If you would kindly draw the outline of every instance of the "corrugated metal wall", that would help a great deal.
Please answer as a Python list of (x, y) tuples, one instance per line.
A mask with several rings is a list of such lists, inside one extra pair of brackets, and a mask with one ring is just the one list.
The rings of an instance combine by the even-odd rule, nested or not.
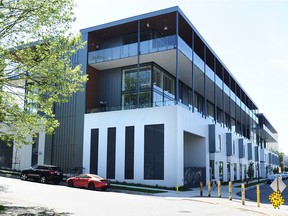
[[(45, 145), (45, 154), (44, 163), (49, 164), (53, 164), (61, 167), (64, 172), (72, 172), (72, 169), (76, 167), (82, 167), (83, 155), (83, 129), (84, 125), (85, 103), (85, 92), (76, 92), (71, 98), (69, 102), (62, 104), (55, 104), (54, 111), (56, 116), (60, 123), (60, 125), (52, 136), (46, 136)], [(82, 64), (82, 71), (86, 73), (87, 51), (87, 47), (71, 57), (72, 65)]]

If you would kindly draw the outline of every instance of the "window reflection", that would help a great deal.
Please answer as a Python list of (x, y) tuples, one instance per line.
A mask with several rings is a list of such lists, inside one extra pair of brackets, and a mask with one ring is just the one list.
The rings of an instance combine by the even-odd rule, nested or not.
[[(133, 67), (124, 69), (122, 73), (122, 105), (124, 109), (132, 109), (137, 108), (137, 89), (138, 71), (136, 66)], [(147, 65), (145, 66), (141, 66), (139, 70), (139, 107), (141, 108), (150, 106), (151, 102), (151, 65)]]

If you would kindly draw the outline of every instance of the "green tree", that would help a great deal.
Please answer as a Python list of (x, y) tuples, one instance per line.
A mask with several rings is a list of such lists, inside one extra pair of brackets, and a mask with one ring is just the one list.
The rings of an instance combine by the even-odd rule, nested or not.
[(247, 182), (248, 184), (248, 181), (252, 179), (254, 176), (254, 163), (252, 162), (250, 162), (248, 166), (248, 170), (247, 173), (248, 177)]
[(82, 74), (80, 65), (72, 65), (70, 59), (77, 51), (83, 47), (80, 35), (74, 36), (69, 31), (74, 20), (73, 10), (75, 6), (73, 0), (0, 0), (0, 132), (0, 138), (8, 143), (13, 141), (19, 146), (32, 143), (32, 139), (27, 139), (27, 137), (33, 137), (39, 132), (51, 134), (59, 124), (53, 112), (53, 107), (55, 103), (60, 103), (67, 102), (72, 95), (76, 92), (84, 89), (83, 86), (87, 79), (86, 75)]

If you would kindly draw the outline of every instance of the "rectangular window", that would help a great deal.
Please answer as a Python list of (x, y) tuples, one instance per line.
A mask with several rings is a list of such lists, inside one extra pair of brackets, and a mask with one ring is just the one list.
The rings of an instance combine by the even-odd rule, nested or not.
[(31, 163), (32, 166), (38, 164), (38, 158), (39, 142), (39, 134), (37, 134), (37, 136), (33, 138), (32, 152)]
[(115, 179), (115, 159), (116, 141), (116, 128), (114, 127), (112, 128), (108, 128), (107, 141), (107, 178), (110, 179)]
[(221, 161), (219, 161), (219, 180), (222, 181), (223, 181), (223, 162)]
[(128, 126), (127, 128), (126, 126), (125, 137), (125, 179), (133, 179), (134, 177), (134, 126)]
[(158, 124), (156, 125), (145, 125), (144, 132), (144, 179), (148, 180), (164, 180), (164, 124)]
[(233, 144), (232, 149), (233, 150), (232, 154), (235, 155), (235, 148), (236, 148), (235, 144), (235, 140), (233, 140)]
[(141, 66), (139, 69), (139, 83), (138, 80), (138, 71), (136, 66), (129, 68), (125, 68), (122, 73), (122, 105), (124, 109), (132, 109), (137, 108), (137, 86), (139, 87), (139, 105), (138, 107), (150, 107), (151, 105), (151, 65), (144, 65), (146, 66)]
[(99, 129), (91, 129), (91, 133), (90, 148), (90, 173), (97, 174), (98, 174), (98, 150), (99, 140), (98, 142), (99, 134)]
[(218, 137), (218, 140), (216, 144), (216, 152), (221, 152), (222, 141), (221, 140), (221, 135), (219, 133)]
[[(0, 166), (3, 167), (8, 168), (12, 168), (13, 149), (13, 143), (9, 143), (11, 144), (10, 148), (7, 144), (7, 143), (1, 140), (0, 141)], [(16, 162), (18, 167), (20, 160), (19, 162), (19, 158)]]

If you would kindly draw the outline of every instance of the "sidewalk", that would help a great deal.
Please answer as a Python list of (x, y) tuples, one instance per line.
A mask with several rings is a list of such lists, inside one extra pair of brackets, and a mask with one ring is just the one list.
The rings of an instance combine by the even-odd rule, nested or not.
[[(155, 196), (168, 197), (188, 197), (186, 198), (193, 197), (201, 197), (200, 194), (200, 187), (196, 187), (198, 188), (192, 188), (192, 190), (190, 191), (180, 191), (168, 190), (164, 193), (159, 193), (155, 194)], [(237, 193), (241, 192), (241, 183), (234, 183), (236, 184), (232, 184), (232, 199), (236, 199), (241, 200), (241, 196), (242, 195), (238, 196)], [(229, 186), (227, 185), (221, 185), (221, 198), (229, 198)], [(217, 186), (213, 191), (211, 186), (211, 197), (218, 198), (218, 188)], [(202, 193), (202, 197), (208, 197), (208, 187), (204, 185)], [(250, 189), (254, 187), (256, 187), (256, 185), (252, 186), (248, 187), (250, 188), (245, 188), (245, 190)], [(255, 181), (250, 181), (250, 183), (253, 182), (257, 182), (257, 180), (253, 180)]]
[[(192, 188), (192, 190), (190, 191), (180, 191), (168, 190), (164, 193), (159, 193), (155, 194), (155, 196), (172, 197), (201, 197), (200, 194), (200, 189), (199, 187), (197, 188)], [(229, 190), (228, 185), (224, 185), (222, 186), (221, 187), (221, 198), (228, 198), (229, 196)], [(232, 198), (235, 199), (241, 199), (241, 197), (236, 194), (241, 191), (241, 188), (236, 188), (233, 184), (232, 193)], [(211, 187), (211, 197), (218, 197), (218, 188), (216, 187), (214, 191), (213, 191)], [(207, 187), (203, 187), (202, 196), (204, 197), (208, 197), (208, 189)]]

